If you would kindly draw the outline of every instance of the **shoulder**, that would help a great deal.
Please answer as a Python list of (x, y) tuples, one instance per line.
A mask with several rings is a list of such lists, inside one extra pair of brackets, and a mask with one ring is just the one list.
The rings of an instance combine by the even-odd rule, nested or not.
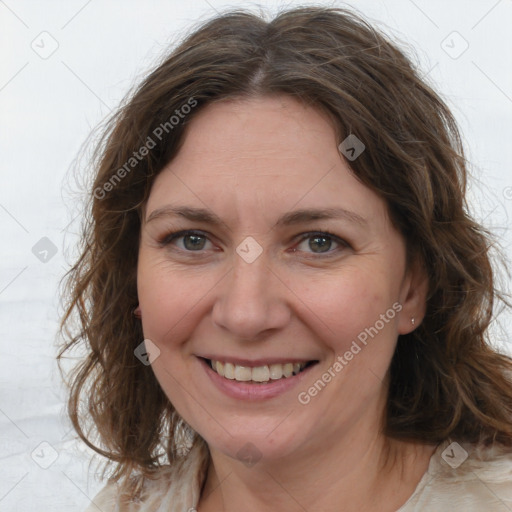
[(92, 500), (85, 512), (123, 512), (141, 512), (152, 511), (164, 501), (170, 490), (171, 484), (169, 476), (171, 472), (169, 467), (162, 467), (150, 478), (133, 478), (127, 483), (108, 482)]
[(497, 444), (487, 446), (453, 442), (448, 441), (441, 444), (432, 456), (428, 470), (420, 482), (415, 492), (399, 512), (433, 511), (440, 512), (455, 510), (497, 512), (504, 512), (512, 510), (512, 448)]
[(157, 510), (172, 511), (176, 510), (183, 511), (193, 510), (197, 505), (200, 496), (200, 492), (206, 473), (209, 460), (209, 453), (204, 443), (192, 448), (186, 456), (172, 466), (168, 465), (162, 466), (148, 477), (135, 477), (121, 483), (109, 482), (91, 501), (90, 505), (84, 512), (146, 512), (153, 512)]
[(84, 512), (97, 512), (99, 509), (103, 512), (113, 512), (115, 509), (115, 505), (118, 492), (117, 484), (109, 483), (92, 499), (88, 507)]

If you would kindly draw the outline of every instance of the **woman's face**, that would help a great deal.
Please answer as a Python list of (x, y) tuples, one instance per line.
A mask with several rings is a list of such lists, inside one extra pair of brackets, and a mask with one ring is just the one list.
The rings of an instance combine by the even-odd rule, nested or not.
[(271, 459), (311, 451), (364, 427), (378, 431), (386, 398), (386, 375), (398, 335), (412, 331), (411, 316), (421, 319), (423, 312), (422, 281), (406, 269), (404, 240), (391, 224), (384, 201), (355, 178), (339, 150), (333, 127), (322, 113), (286, 97), (224, 101), (207, 107), (190, 124), (180, 153), (156, 178), (147, 205), (141, 236), (138, 270), (138, 293), (145, 338), (158, 348), (152, 369), (166, 394), (179, 413), (206, 440), (211, 449), (238, 458), (262, 456)]

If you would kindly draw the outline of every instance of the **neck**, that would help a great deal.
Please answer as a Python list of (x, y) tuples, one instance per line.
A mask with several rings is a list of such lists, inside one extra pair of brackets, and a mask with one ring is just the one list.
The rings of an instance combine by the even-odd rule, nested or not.
[(331, 444), (324, 438), (321, 446), (312, 444), (299, 453), (295, 453), (285, 459), (269, 460), (262, 459), (251, 468), (215, 450), (211, 450), (211, 460), (198, 508), (198, 512), (222, 511), (231, 512), (242, 510), (249, 512), (258, 512), (262, 510), (282, 510), (288, 512), (302, 512), (306, 510), (322, 510), (326, 512), (395, 511), (410, 497), (427, 468), (435, 446), (389, 439), (382, 435), (375, 425), (355, 425), (350, 435), (336, 436)]

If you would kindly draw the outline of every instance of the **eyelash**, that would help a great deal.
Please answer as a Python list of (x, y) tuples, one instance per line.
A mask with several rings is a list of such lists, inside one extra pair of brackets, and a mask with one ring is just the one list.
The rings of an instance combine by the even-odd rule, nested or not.
[[(331, 256), (335, 253), (340, 249), (344, 249), (351, 248), (350, 244), (336, 235), (328, 231), (312, 231), (300, 235), (299, 241), (296, 245), (300, 245), (303, 241), (317, 237), (321, 237), (329, 239), (333, 242), (339, 246), (334, 249), (328, 251), (324, 253), (307, 253), (310, 254), (315, 255), (315, 257), (327, 257)], [(293, 252), (296, 252), (296, 249), (293, 249)]]
[[(340, 247), (325, 252), (316, 253), (312, 252), (308, 253), (320, 258), (332, 256), (337, 250), (351, 248), (350, 244), (336, 235), (328, 231), (311, 231), (299, 235), (298, 241), (295, 246), (299, 245), (306, 240), (316, 237), (323, 237), (329, 239)], [(166, 247), (177, 240), (186, 236), (194, 235), (206, 238), (209, 242), (208, 234), (199, 230), (180, 230), (182, 231), (172, 232), (167, 234), (161, 238), (158, 242), (161, 247)], [(202, 252), (202, 250), (196, 251), (191, 251), (179, 248), (180, 250), (191, 254), (197, 253), (198, 257)], [(291, 252), (298, 252), (295, 247)]]
[[(176, 240), (183, 237), (193, 235), (200, 236), (209, 239), (206, 233), (202, 231), (196, 230), (180, 230), (182, 231), (172, 232), (167, 234), (159, 240), (159, 244), (163, 247), (165, 247), (169, 245)], [(184, 251), (187, 252), (194, 253), (195, 251)]]

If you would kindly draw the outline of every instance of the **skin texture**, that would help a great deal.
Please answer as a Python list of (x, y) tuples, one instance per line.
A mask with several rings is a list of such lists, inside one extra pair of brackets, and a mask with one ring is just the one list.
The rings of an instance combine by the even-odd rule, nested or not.
[[(159, 347), (160, 355), (153, 363), (154, 374), (178, 412), (207, 441), (213, 458), (198, 511), (219, 510), (341, 510), (369, 510), (394, 511), (407, 500), (427, 467), (433, 447), (388, 440), (380, 432), (386, 400), (387, 373), (398, 335), (408, 333), (420, 324), (425, 308), (426, 280), (419, 266), (406, 267), (405, 241), (391, 223), (385, 202), (355, 178), (340, 152), (333, 127), (324, 115), (285, 96), (224, 101), (207, 107), (190, 124), (179, 155), (157, 176), (147, 204), (139, 249), (138, 290), (144, 335)], [(249, 401), (228, 397), (213, 385), (198, 357), (210, 354), (254, 360), (260, 358), (318, 360), (298, 385), (269, 400)], [(400, 310), (306, 406), (297, 400), (298, 393), (308, 390), (365, 329), (371, 326), (397, 302)], [(283, 226), (277, 220), (290, 211), (340, 207), (363, 218), (362, 222), (344, 218), (303, 221)], [(222, 219), (219, 225), (165, 213), (149, 220), (155, 210), (169, 206), (205, 209)], [(264, 251), (253, 263), (247, 263), (235, 250), (250, 235)], [(248, 442), (260, 459), (250, 468), (236, 455)], [(192, 229), (203, 233), (199, 238), (177, 238), (164, 245), (160, 243), (169, 233)], [(300, 235), (328, 231), (341, 240), (314, 240)]]

